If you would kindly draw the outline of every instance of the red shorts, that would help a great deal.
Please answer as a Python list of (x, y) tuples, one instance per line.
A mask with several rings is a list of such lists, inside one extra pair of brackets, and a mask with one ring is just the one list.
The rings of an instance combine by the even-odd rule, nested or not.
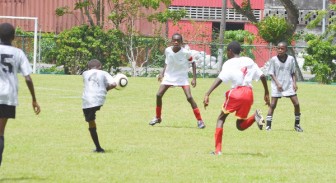
[(226, 99), (223, 105), (223, 112), (227, 114), (227, 113), (231, 113), (235, 112), (236, 117), (240, 119), (246, 119), (253, 103), (253, 92), (251, 87), (244, 86), (240, 86), (236, 88), (234, 88), (226, 92)]

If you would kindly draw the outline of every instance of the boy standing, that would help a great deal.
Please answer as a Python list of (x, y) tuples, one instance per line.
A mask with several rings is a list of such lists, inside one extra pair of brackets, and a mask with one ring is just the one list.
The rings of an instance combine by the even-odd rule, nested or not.
[(116, 83), (111, 75), (105, 71), (101, 70), (102, 66), (100, 60), (94, 59), (88, 62), (88, 70), (82, 73), (84, 84), (84, 89), (82, 97), (82, 107), (86, 122), (88, 122), (89, 126), (89, 131), (92, 139), (96, 147), (95, 151), (93, 152), (102, 153), (106, 152), (100, 145), (96, 128), (96, 121), (95, 123), (96, 115), (96, 111), (100, 110), (101, 106), (104, 104), (107, 92), (108, 91), (116, 87)]
[(4, 135), (6, 124), (9, 118), (15, 118), (16, 112), (16, 107), (18, 104), (18, 80), (17, 75), (20, 71), (24, 77), (28, 88), (32, 97), (32, 103), (33, 109), (36, 115), (40, 113), (40, 107), (36, 100), (33, 82), (30, 76), (32, 70), (28, 60), (24, 53), (21, 49), (16, 48), (12, 46), (12, 42), (15, 36), (15, 28), (11, 24), (7, 23), (2, 23), (0, 26), (0, 166), (1, 166), (3, 150), (4, 150)]
[(212, 153), (216, 155), (221, 155), (222, 151), (222, 144), (223, 126), (226, 119), (229, 114), (235, 112), (236, 118), (237, 116), (236, 126), (238, 130), (242, 131), (248, 128), (256, 121), (260, 130), (262, 129), (264, 121), (259, 109), (255, 113), (248, 118), (248, 114), (253, 103), (253, 93), (251, 84), (252, 80), (261, 80), (265, 91), (264, 95), (264, 99), (267, 105), (269, 105), (269, 94), (266, 77), (263, 74), (263, 73), (257, 65), (253, 60), (247, 57), (240, 57), (241, 47), (239, 43), (234, 41), (229, 44), (227, 48), (227, 56), (229, 59), (223, 64), (222, 69), (218, 77), (214, 82), (208, 91), (205, 95), (203, 103), (205, 108), (209, 105), (209, 97), (212, 91), (216, 88), (222, 83), (231, 82), (231, 89), (226, 92), (226, 99), (224, 103), (221, 111), (218, 117), (217, 122), (215, 134), (215, 151)]
[(295, 59), (291, 56), (286, 54), (287, 50), (287, 43), (283, 42), (280, 42), (277, 47), (277, 51), (278, 55), (273, 57), (270, 61), (270, 67), (268, 73), (272, 79), (271, 83), (272, 95), (271, 104), (269, 107), (268, 113), (266, 119), (267, 123), (266, 130), (271, 131), (271, 126), (273, 113), (276, 107), (278, 99), (282, 97), (282, 96), (290, 98), (293, 104), (294, 108), (295, 121), (294, 126), (294, 130), (298, 132), (304, 132), (300, 125), (300, 107), (298, 99), (296, 92), (298, 88), (296, 84), (295, 71)]
[(173, 46), (169, 47), (165, 49), (165, 56), (166, 56), (164, 68), (157, 79), (161, 82), (161, 84), (157, 93), (156, 98), (156, 116), (150, 121), (149, 125), (154, 125), (161, 122), (162, 98), (166, 91), (172, 86), (178, 86), (182, 88), (187, 98), (187, 100), (191, 105), (194, 114), (197, 120), (197, 126), (201, 129), (205, 128), (205, 125), (203, 121), (199, 110), (196, 103), (192, 97), (189, 83), (188, 78), (189, 65), (192, 64), (193, 78), (191, 84), (194, 88), (196, 85), (196, 66), (191, 57), (191, 53), (182, 46), (183, 42), (182, 36), (176, 32), (172, 37)]

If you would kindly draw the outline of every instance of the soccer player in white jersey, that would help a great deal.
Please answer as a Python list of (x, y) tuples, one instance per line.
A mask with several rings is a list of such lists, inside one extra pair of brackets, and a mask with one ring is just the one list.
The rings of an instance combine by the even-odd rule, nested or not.
[(222, 152), (222, 144), (223, 126), (225, 121), (227, 117), (230, 113), (234, 113), (237, 118), (236, 125), (237, 129), (242, 131), (248, 128), (256, 121), (260, 130), (262, 129), (264, 121), (262, 116), (260, 110), (256, 110), (254, 114), (248, 117), (249, 112), (253, 102), (252, 80), (261, 80), (264, 88), (264, 99), (266, 104), (269, 105), (269, 93), (266, 78), (263, 73), (257, 65), (253, 60), (247, 57), (240, 57), (241, 47), (238, 42), (233, 41), (228, 45), (227, 50), (227, 56), (229, 59), (223, 64), (222, 69), (220, 73), (210, 88), (205, 95), (203, 103), (205, 108), (209, 105), (209, 97), (213, 90), (218, 87), (222, 83), (231, 83), (231, 89), (226, 92), (226, 99), (222, 107), (222, 109), (218, 117), (217, 122), (215, 133), (215, 151), (212, 153), (219, 156)]
[(165, 65), (163, 69), (158, 78), (161, 83), (158, 91), (156, 95), (156, 116), (150, 121), (149, 125), (154, 125), (161, 122), (162, 98), (166, 91), (172, 86), (177, 86), (182, 88), (186, 96), (187, 100), (191, 105), (194, 114), (197, 120), (197, 126), (201, 129), (205, 128), (205, 125), (203, 121), (198, 107), (191, 94), (189, 82), (188, 74), (190, 63), (192, 67), (193, 77), (191, 84), (194, 88), (196, 85), (196, 66), (193, 60), (190, 52), (182, 46), (183, 42), (182, 36), (176, 32), (172, 37), (172, 42), (173, 46), (167, 47), (165, 50), (165, 54), (166, 58), (165, 61)]
[(107, 92), (108, 91), (116, 87), (116, 83), (112, 76), (108, 72), (101, 70), (102, 66), (100, 60), (94, 59), (88, 62), (88, 70), (82, 73), (84, 84), (84, 88), (82, 98), (82, 107), (86, 122), (88, 122), (89, 126), (89, 131), (92, 139), (96, 147), (95, 152), (100, 153), (104, 153), (105, 151), (100, 145), (97, 132), (96, 125), (96, 111), (100, 110), (101, 106), (104, 104)]
[(15, 118), (16, 112), (16, 107), (18, 104), (18, 81), (17, 74), (21, 73), (24, 77), (29, 90), (32, 97), (32, 103), (33, 109), (36, 114), (40, 114), (40, 107), (36, 100), (34, 87), (32, 79), (30, 75), (32, 71), (31, 67), (27, 58), (22, 50), (12, 46), (12, 42), (15, 36), (15, 28), (11, 24), (7, 23), (2, 23), (0, 26), (0, 166), (1, 166), (3, 150), (4, 150), (4, 135), (6, 124), (9, 118)]
[(300, 107), (296, 91), (298, 88), (296, 83), (295, 72), (295, 59), (291, 56), (286, 54), (287, 50), (287, 42), (280, 42), (277, 46), (277, 56), (272, 57), (270, 61), (270, 65), (268, 73), (272, 77), (271, 86), (271, 98), (272, 96), (271, 102), (266, 119), (267, 123), (266, 126), (266, 130), (271, 130), (271, 125), (272, 121), (273, 113), (277, 105), (277, 100), (283, 96), (290, 98), (294, 106), (294, 113), (295, 117), (294, 130), (298, 132), (304, 132), (300, 125)]

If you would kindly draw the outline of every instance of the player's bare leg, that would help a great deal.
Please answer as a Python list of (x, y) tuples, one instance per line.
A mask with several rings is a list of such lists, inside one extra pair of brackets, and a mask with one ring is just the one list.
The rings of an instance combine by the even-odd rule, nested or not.
[(273, 97), (272, 97), (270, 106), (269, 107), (268, 113), (266, 117), (266, 130), (269, 131), (271, 130), (272, 118), (274, 111), (277, 105), (278, 99), (279, 98)]
[(205, 128), (205, 125), (202, 119), (199, 108), (198, 107), (191, 94), (190, 86), (188, 84), (187, 86), (183, 86), (182, 88), (184, 92), (188, 102), (189, 102), (193, 110), (193, 112), (197, 120), (197, 124), (198, 128), (202, 129)]
[(290, 98), (293, 104), (294, 108), (295, 119), (294, 130), (298, 132), (303, 132), (303, 130), (300, 125), (300, 115), (301, 115), (300, 111), (300, 107), (297, 95), (293, 95), (295, 96), (291, 96)]
[(222, 142), (223, 130), (223, 126), (227, 117), (230, 114), (225, 114), (222, 110), (217, 119), (217, 121), (215, 133), (215, 151), (211, 153), (215, 155), (221, 155), (222, 151)]
[(96, 151), (95, 149), (94, 152), (102, 153), (106, 152), (105, 151), (100, 145), (98, 136), (96, 128), (96, 124), (95, 121), (90, 121), (89, 124), (89, 129), (91, 137), (96, 147)]
[(152, 125), (153, 126), (158, 123), (161, 123), (162, 119), (161, 119), (162, 103), (162, 98), (163, 96), (170, 86), (168, 85), (160, 85), (159, 89), (156, 95), (156, 116), (150, 121), (149, 125)]
[(0, 165), (1, 167), (2, 157), (2, 156), (4, 148), (4, 134), (5, 128), (8, 118), (0, 118)]

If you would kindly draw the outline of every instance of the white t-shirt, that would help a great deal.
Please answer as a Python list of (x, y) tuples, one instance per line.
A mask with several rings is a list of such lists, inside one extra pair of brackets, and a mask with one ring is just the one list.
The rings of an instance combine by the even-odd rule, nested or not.
[(189, 69), (190, 65), (193, 61), (189, 61), (192, 60), (191, 53), (186, 49), (182, 47), (179, 51), (175, 53), (172, 49), (174, 47), (169, 47), (165, 49), (165, 53), (166, 59), (165, 58), (166, 69), (164, 75), (163, 82), (162, 80), (161, 84), (179, 86), (189, 85), (188, 76)]
[(84, 84), (84, 88), (82, 98), (82, 109), (96, 107), (98, 106), (102, 106), (104, 104), (107, 92), (107, 88), (108, 84), (111, 84), (115, 82), (114, 78), (107, 72), (105, 71), (95, 69), (91, 69), (82, 73)]
[(256, 63), (250, 58), (248, 57), (236, 57), (228, 60), (223, 64), (222, 69), (218, 77), (220, 79), (225, 83), (231, 82), (231, 87), (234, 88), (238, 86), (248, 86), (252, 87), (252, 80), (256, 80), (256, 81), (260, 79), (260, 77), (263, 73)]
[(20, 73), (24, 76), (27, 76), (32, 73), (32, 69), (26, 56), (22, 50), (11, 46), (4, 45), (0, 45), (0, 104), (15, 106), (19, 105), (18, 104), (18, 81), (17, 74)]
[(270, 66), (268, 72), (269, 75), (272, 75), (276, 77), (279, 82), (282, 86), (283, 91), (282, 92), (278, 91), (275, 81), (272, 78), (271, 85), (272, 93), (272, 97), (276, 97), (287, 96), (295, 95), (296, 93), (293, 87), (293, 83), (292, 76), (295, 72), (295, 61), (293, 56), (288, 55), (287, 60), (283, 63), (279, 60), (277, 56), (272, 57), (270, 61)]

